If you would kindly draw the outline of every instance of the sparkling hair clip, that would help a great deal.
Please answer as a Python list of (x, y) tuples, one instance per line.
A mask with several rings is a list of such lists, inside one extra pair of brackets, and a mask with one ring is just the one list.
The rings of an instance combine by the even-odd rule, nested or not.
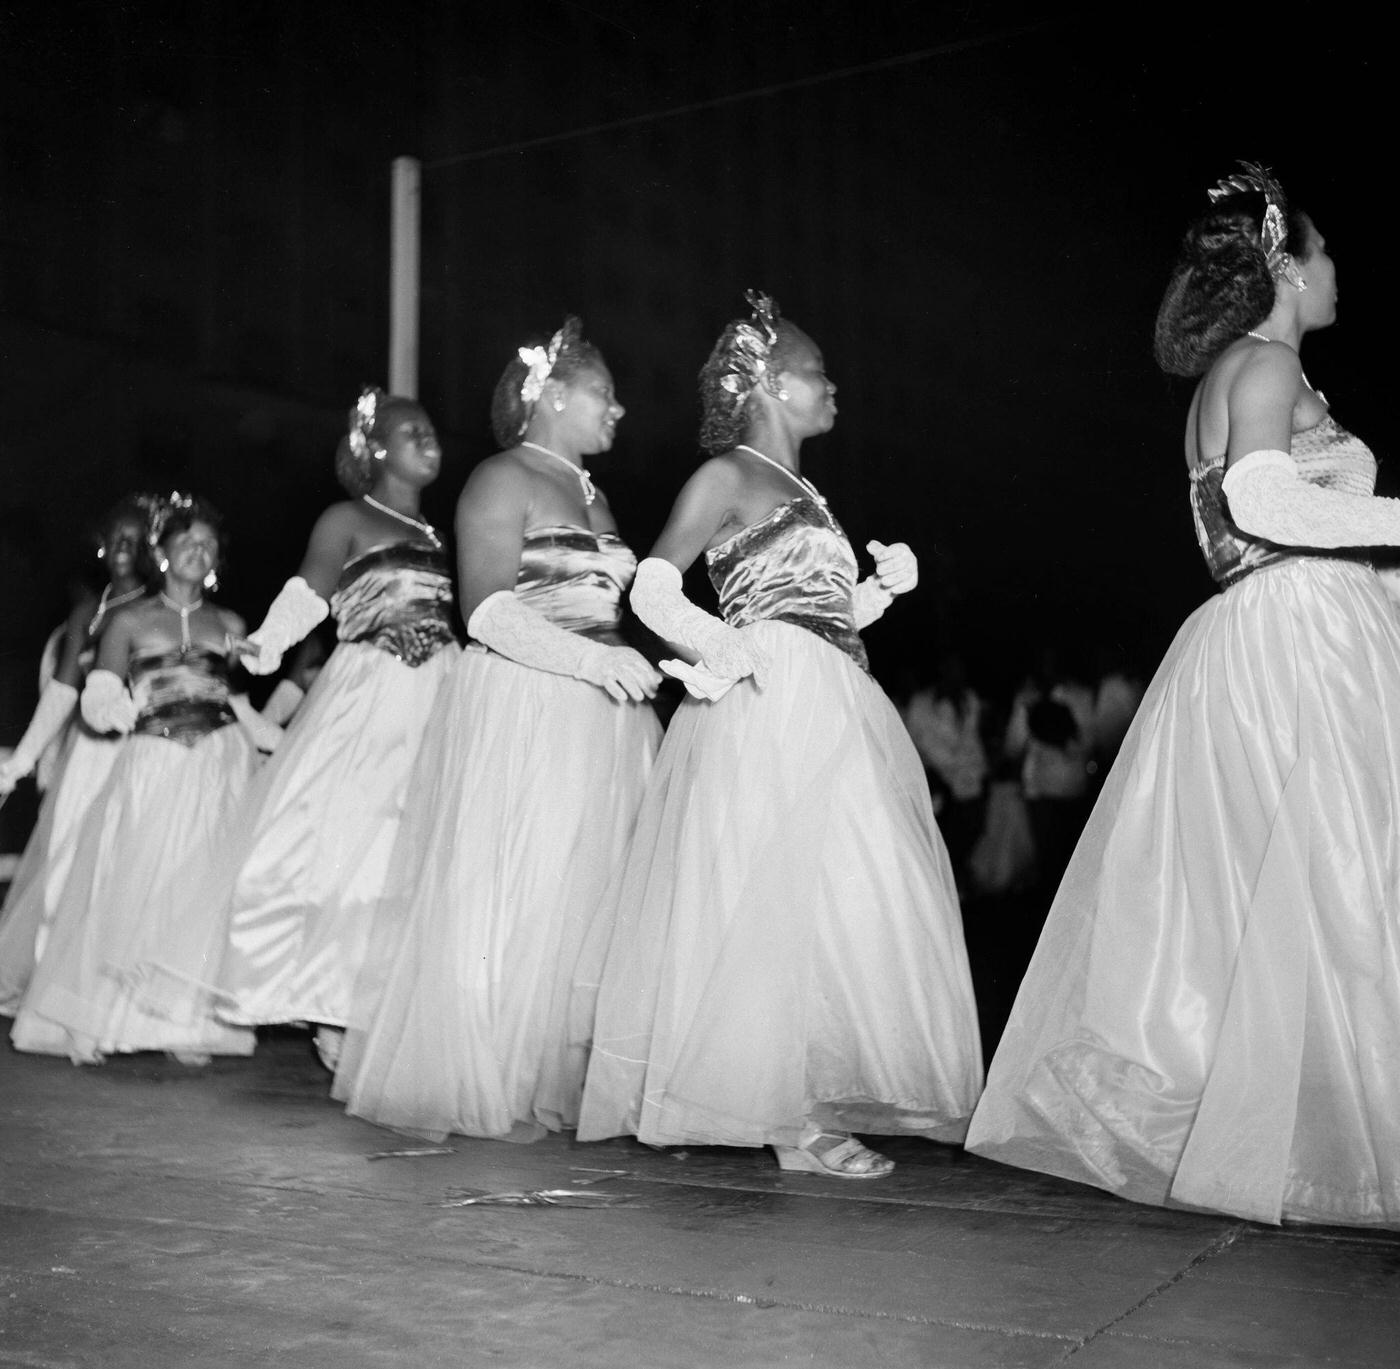
[(1270, 171), (1261, 164), (1241, 161), (1239, 172), (1224, 178), (1207, 192), (1212, 204), (1236, 194), (1258, 193), (1264, 197), (1266, 205), (1261, 227), (1260, 241), (1271, 275), (1284, 278), (1297, 289), (1304, 290), (1307, 286), (1287, 249), (1286, 198), (1282, 188)]
[(749, 289), (745, 296), (752, 310), (752, 320), (735, 325), (726, 350), (727, 373), (720, 378), (720, 385), (735, 397), (735, 408), (740, 407), (767, 371), (770, 356), (777, 339), (778, 305), (769, 295)]
[(351, 452), (357, 463), (367, 466), (371, 456), (369, 436), (373, 429), (379, 406), (384, 397), (383, 392), (376, 386), (365, 386), (349, 415), (348, 440)]
[(191, 509), (196, 503), (194, 496), (174, 490), (167, 496), (142, 496), (150, 500), (149, 524), (147, 534), (147, 541), (152, 550), (156, 548), (171, 517), (176, 513)]
[(555, 332), (546, 346), (518, 347), (517, 357), (527, 368), (520, 389), (520, 398), (527, 407), (537, 402), (560, 357), (576, 344), (581, 335), (581, 322), (577, 317), (569, 316), (560, 329)]

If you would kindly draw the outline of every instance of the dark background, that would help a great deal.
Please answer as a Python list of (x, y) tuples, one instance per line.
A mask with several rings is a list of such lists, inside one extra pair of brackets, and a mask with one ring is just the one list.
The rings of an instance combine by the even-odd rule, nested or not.
[(986, 689), (1003, 691), (1044, 641), (1081, 651), (1117, 642), (1153, 666), (1183, 617), (1212, 591), (1190, 529), (1181, 434), (1189, 390), (1154, 370), (1150, 326), (1178, 236), (1211, 184), (1242, 157), (1269, 163), (1328, 238), (1342, 284), (1339, 325), (1309, 342), (1305, 363), (1343, 421), (1385, 455), (1396, 426), (1382, 383), (1395, 221), (1383, 212), (1393, 163), (1389, 47), (1338, 7), (1260, 8), (1248, 23), (1170, 7), (724, 0), (541, 0), (517, 5), (209, 0), (192, 3), (0, 5), (0, 332), (3, 741), (15, 740), (33, 702), (33, 664), (103, 507), (133, 487), (194, 488), (223, 509), (233, 540), (223, 599), (255, 619), (299, 559), (312, 519), (337, 494), (330, 463), (344, 414), (362, 383), (386, 379), (389, 162), (400, 153), (424, 160), (421, 396), (445, 440), (446, 466), (425, 507), (443, 525), (470, 466), (493, 449), (486, 419), (491, 386), (514, 347), (576, 311), (609, 360), (628, 411), (614, 453), (593, 463), (629, 538), (644, 554), (696, 457), (695, 372), (748, 285), (766, 289), (819, 341), (841, 393), (839, 428), (804, 451), (805, 470), (829, 496), (855, 541), (907, 539), (923, 559), (920, 589), (868, 634), (876, 670), (889, 682), (959, 644)]

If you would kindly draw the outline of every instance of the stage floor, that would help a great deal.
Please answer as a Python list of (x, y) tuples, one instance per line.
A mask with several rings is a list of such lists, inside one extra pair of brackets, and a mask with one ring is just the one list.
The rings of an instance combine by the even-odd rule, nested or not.
[[(1400, 1363), (1400, 1232), (1266, 1226), (1129, 1205), (1097, 1191), (1005, 1168), (919, 1141), (893, 1145), (899, 1168), (889, 1180), (861, 1184), (779, 1173), (770, 1153), (727, 1150), (657, 1153), (624, 1141), (577, 1147), (559, 1136), (531, 1146), (451, 1138), (452, 1153), (370, 1160), (373, 1153), (423, 1145), (349, 1118), (325, 1096), (327, 1080), (301, 1033), (269, 1036), (255, 1057), (191, 1071), (154, 1056), (121, 1057), (98, 1069), (0, 1051), (0, 1366), (190, 1367), (529, 1366), (747, 1369), (751, 1366), (1049, 1366), (1207, 1369), (1211, 1366), (1394, 1366)], [(442, 1205), (465, 1195), (548, 1189), (629, 1196), (602, 1207)]]

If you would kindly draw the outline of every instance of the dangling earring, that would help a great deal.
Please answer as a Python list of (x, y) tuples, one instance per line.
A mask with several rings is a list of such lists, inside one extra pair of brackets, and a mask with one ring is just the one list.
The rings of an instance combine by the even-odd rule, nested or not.
[(218, 572), (216, 568), (211, 568), (204, 578), (203, 583), (204, 587), (207, 591), (212, 593), (217, 591), (219, 583), (218, 576)]
[(97, 549), (96, 556), (99, 561), (104, 560), (106, 552), (105, 545), (100, 545)]
[(158, 570), (163, 574), (167, 572), (169, 567), (169, 562), (167, 558), (162, 557), (158, 562)]
[(777, 396), (779, 400), (784, 402), (788, 400), (790, 394), (784, 389), (780, 389)]
[(553, 403), (553, 408), (556, 413), (562, 413), (565, 407), (564, 401), (557, 399)]

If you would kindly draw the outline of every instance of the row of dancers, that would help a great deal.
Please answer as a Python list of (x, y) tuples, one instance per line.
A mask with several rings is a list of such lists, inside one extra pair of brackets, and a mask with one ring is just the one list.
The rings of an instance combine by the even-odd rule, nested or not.
[[(622, 414), (605, 361), (574, 321), (510, 359), (492, 400), (499, 452), (475, 468), (456, 506), (457, 604), (471, 643), (457, 647), (442, 540), (419, 511), (441, 453), (421, 405), (368, 390), (352, 412), (336, 468), (351, 497), (321, 516), (303, 562), (254, 633), (204, 595), (218, 556), (218, 520), (196, 499), (163, 503), (151, 527), (161, 587), (147, 596), (133, 580), (137, 522), (114, 519), (106, 543), (112, 590), (73, 639), (30, 732), (73, 710), (81, 649), (95, 652), (66, 754), (0, 926), (0, 997), (16, 1046), (92, 1062), (115, 1050), (166, 1049), (188, 1060), (252, 1051), (256, 1024), (313, 1023), (335, 1096), (355, 1115), (419, 1135), (635, 1137), (651, 1145), (772, 1146), (782, 1168), (876, 1180), (894, 1167), (860, 1136), (923, 1136), (1146, 1201), (1264, 1219), (1400, 1224), (1400, 778), (1390, 760), (1400, 705), (1400, 619), (1362, 548), (1400, 544), (1400, 503), (1374, 497), (1375, 458), (1334, 422), (1297, 359), (1304, 335), (1335, 317), (1335, 274), (1319, 232), (1262, 167), (1242, 166), (1187, 232), (1157, 320), (1156, 356), (1168, 372), (1200, 377), (1186, 425), (1191, 504), (1205, 559), (1223, 590), (1186, 621), (1146, 693), (1059, 890), (986, 1082), (954, 882), (918, 758), (897, 713), (871, 677), (859, 632), (918, 582), (911, 549), (872, 541), (869, 575), (799, 461), (803, 442), (833, 427), (836, 395), (817, 344), (761, 294), (723, 332), (701, 374), (703, 463), (687, 481), (651, 554), (638, 565), (584, 463), (609, 448)], [(231, 690), (229, 662), (266, 675), (328, 615), (339, 642), (269, 760), (256, 763), (260, 719)], [(655, 665), (618, 635), (628, 593), (638, 616), (675, 654)], [(688, 691), (664, 734), (650, 705), (664, 670)], [(703, 556), (720, 615), (690, 602), (682, 576)], [(0, 779), (8, 785), (38, 750), (28, 735)]]

